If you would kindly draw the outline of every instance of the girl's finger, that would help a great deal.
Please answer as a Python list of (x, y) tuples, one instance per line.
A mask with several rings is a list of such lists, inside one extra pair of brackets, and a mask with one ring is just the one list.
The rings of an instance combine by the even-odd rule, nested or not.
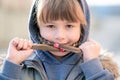
[(29, 45), (29, 44), (28, 40), (24, 39), (23, 49), (27, 49)]
[(21, 50), (23, 48), (24, 40), (22, 39), (20, 39), (17, 46), (17, 50)]
[(32, 41), (29, 40), (29, 47), (27, 48), (31, 49), (33, 45)]
[(12, 45), (17, 46), (19, 41), (19, 39), (17, 37), (13, 39), (10, 43), (12, 43)]

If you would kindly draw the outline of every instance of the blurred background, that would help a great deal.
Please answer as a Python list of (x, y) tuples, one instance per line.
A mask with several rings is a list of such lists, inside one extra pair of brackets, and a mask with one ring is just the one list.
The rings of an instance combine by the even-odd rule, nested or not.
[[(102, 45), (103, 49), (105, 49), (109, 51), (114, 53), (114, 55), (113, 55), (116, 61), (120, 64), (120, 62), (117, 61), (120, 60), (120, 24), (120, 0), (86, 0), (88, 3), (90, 8), (91, 18), (91, 24), (90, 33), (90, 37), (94, 39), (100, 43)], [(30, 6), (32, 2), (32, 0), (0, 0), (0, 59), (4, 58), (5, 54), (6, 55), (9, 42), (12, 38), (17, 37), (24, 38), (28, 38), (28, 21)]]
[(120, 41), (120, 0), (114, 0), (116, 1), (112, 0), (87, 0), (88, 3), (90, 7), (91, 17), (91, 22), (90, 37), (94, 39), (99, 42), (100, 42), (101, 46), (102, 44), (103, 49), (104, 49), (114, 54), (113, 55), (113, 56), (116, 61), (119, 65), (120, 68), (120, 43), (119, 39)]
[(0, 0), (0, 65), (1, 65), (3, 60), (7, 53), (7, 50), (9, 43), (10, 40), (15, 37), (26, 38), (28, 38), (28, 20), (30, 8), (31, 4), (32, 4), (32, 0)]

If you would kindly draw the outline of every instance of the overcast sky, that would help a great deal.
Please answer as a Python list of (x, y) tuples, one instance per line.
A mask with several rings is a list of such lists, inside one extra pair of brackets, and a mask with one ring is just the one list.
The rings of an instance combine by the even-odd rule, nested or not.
[(120, 0), (86, 0), (90, 6), (120, 6)]

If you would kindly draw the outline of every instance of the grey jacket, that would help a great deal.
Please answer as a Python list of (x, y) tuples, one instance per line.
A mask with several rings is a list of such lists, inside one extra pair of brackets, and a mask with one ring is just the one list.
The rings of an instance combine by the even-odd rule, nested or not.
[[(4, 63), (3, 69), (1, 74), (0, 75), (0, 80), (50, 80), (47, 77), (45, 72), (44, 69), (42, 62), (39, 60), (38, 56), (34, 55), (34, 59), (33, 60), (33, 56), (20, 65), (17, 65), (10, 62), (6, 60)], [(101, 64), (99, 59), (95, 59), (85, 63), (82, 63), (82, 62), (81, 58), (74, 66), (67, 75), (65, 79), (63, 80), (114, 80), (113, 74), (108, 71), (109, 70), (104, 70)]]

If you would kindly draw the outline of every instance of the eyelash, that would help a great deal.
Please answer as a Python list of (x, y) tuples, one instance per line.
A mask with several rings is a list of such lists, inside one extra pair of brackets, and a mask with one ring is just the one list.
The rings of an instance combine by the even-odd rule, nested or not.
[[(55, 26), (53, 25), (48, 25), (45, 27), (51, 28), (55, 28)], [(73, 25), (66, 25), (66, 28), (73, 28)]]
[(55, 26), (53, 25), (47, 25), (48, 28), (55, 28)]
[(68, 28), (72, 28), (74, 26), (70, 25), (65, 26)]

